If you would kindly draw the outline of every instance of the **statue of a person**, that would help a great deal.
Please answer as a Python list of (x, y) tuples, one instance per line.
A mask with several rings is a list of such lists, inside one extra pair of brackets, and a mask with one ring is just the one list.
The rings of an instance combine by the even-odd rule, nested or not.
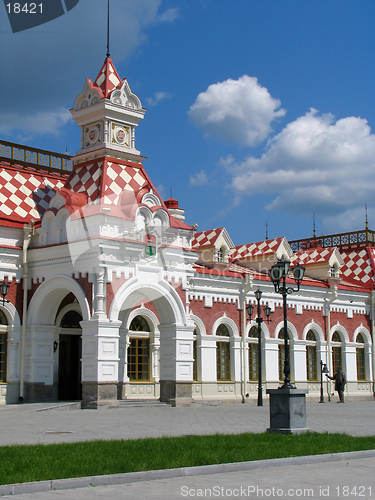
[(342, 372), (340, 367), (339, 367), (336, 374), (332, 377), (327, 374), (326, 375), (330, 380), (334, 380), (335, 382), (335, 391), (337, 391), (339, 396), (339, 401), (340, 403), (344, 403), (344, 389), (346, 382), (346, 380), (344, 372)]

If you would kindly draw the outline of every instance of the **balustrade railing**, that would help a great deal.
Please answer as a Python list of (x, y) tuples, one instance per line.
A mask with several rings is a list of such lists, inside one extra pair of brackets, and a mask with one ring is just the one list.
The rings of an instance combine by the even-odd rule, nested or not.
[(311, 248), (319, 246), (324, 248), (331, 247), (348, 248), (375, 245), (375, 231), (366, 229), (362, 231), (356, 231), (324, 236), (290, 241), (289, 242), (293, 252), (303, 249)]
[(63, 176), (68, 175), (73, 168), (73, 161), (69, 155), (56, 153), (35, 148), (20, 145), (2, 140), (0, 140), (0, 162), (4, 162), (8, 163), (12, 166), (22, 166), (25, 170), (30, 168), (38, 172), (42, 171), (46, 171), (50, 173), (58, 173)]

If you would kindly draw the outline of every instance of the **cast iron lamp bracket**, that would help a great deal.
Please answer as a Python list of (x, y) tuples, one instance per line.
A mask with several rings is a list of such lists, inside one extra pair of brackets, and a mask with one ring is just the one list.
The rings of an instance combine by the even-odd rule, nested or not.
[(5, 299), (5, 298), (8, 293), (10, 286), (9, 284), (5, 282), (5, 279), (2, 284), (0, 286), (0, 293), (3, 299), (3, 307), (5, 304), (6, 303), (4, 302), (9, 303), (9, 301)]

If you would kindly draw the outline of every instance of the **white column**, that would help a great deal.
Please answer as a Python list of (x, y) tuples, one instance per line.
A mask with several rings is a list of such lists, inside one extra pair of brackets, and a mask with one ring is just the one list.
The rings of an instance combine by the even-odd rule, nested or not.
[(201, 382), (217, 382), (216, 364), (217, 360), (216, 347), (216, 337), (209, 335), (201, 335), (201, 344), (200, 348), (201, 358)]
[(105, 284), (105, 267), (100, 267), (96, 269), (96, 273), (95, 278), (96, 276), (95, 291), (95, 314), (101, 317), (106, 316), (105, 307), (105, 299), (106, 295)]
[(119, 357), (119, 329), (121, 325), (121, 321), (110, 321), (106, 319), (92, 318), (90, 321), (81, 321), (82, 333), (82, 408), (96, 408), (107, 405), (113, 405), (117, 398), (118, 373)]
[(172, 324), (159, 325), (160, 337), (160, 397), (162, 401), (168, 401), (175, 405), (180, 401), (192, 401), (193, 365), (193, 333), (195, 326), (191, 320), (186, 325)]
[(195, 326), (193, 322), (188, 325), (178, 325), (174, 324), (166, 325), (159, 325), (160, 335), (160, 380), (172, 380), (182, 382), (192, 382), (193, 378), (193, 333)]
[(131, 148), (135, 149), (135, 127), (131, 127)]
[(151, 345), (150, 344), (152, 356), (151, 359), (151, 375), (155, 382), (159, 382), (160, 380), (160, 339), (158, 338), (157, 337)]
[[(242, 337), (232, 337), (230, 340), (231, 348), (230, 346), (231, 354), (231, 381), (241, 382), (241, 357), (242, 351), (241, 347)], [(247, 379), (249, 377), (246, 377), (246, 381)]]
[(7, 353), (8, 351), (7, 360), (7, 382), (19, 382), (19, 369), (20, 359), (19, 352), (21, 332), (21, 327), (15, 327), (7, 326)]
[(279, 375), (278, 352), (278, 345), (275, 339), (263, 339), (264, 350), (265, 368), (265, 372), (266, 380), (267, 384), (275, 384), (279, 385)]
[[(306, 346), (305, 341), (299, 340), (295, 340), (290, 342), (290, 353), (295, 355), (293, 357), (294, 379), (296, 383), (301, 382), (306, 382), (307, 380), (306, 352)], [(292, 369), (292, 363), (291, 366)]]
[(25, 382), (32, 383), (42, 383), (48, 386), (53, 386), (53, 365), (54, 361), (53, 354), (53, 347), (55, 326), (51, 325), (33, 325), (28, 327), (28, 332), (25, 353)]
[(342, 344), (342, 362), (343, 366), (341, 368), (343, 372), (344, 372), (346, 376), (346, 380), (349, 382), (357, 382), (357, 370), (356, 349), (356, 345), (352, 343)]

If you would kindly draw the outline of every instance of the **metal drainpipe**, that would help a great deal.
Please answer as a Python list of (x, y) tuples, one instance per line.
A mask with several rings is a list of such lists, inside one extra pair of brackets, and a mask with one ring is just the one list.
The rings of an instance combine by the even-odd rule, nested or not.
[(244, 278), (244, 282), (243, 287), (241, 291), (242, 313), (242, 344), (241, 342), (242, 348), (242, 382), (241, 387), (242, 399), (242, 403), (245, 403), (246, 385), (246, 375), (245, 371), (246, 361), (246, 339), (245, 335), (246, 325), (246, 295), (253, 287), (253, 282), (252, 275), (246, 274)]
[(373, 396), (375, 399), (375, 328), (374, 324), (375, 320), (375, 292), (373, 289), (371, 292), (371, 326), (372, 348), (372, 388)]
[[(338, 290), (337, 285), (334, 285), (333, 287), (331, 299), (330, 298), (326, 304), (327, 318), (327, 358), (329, 373), (333, 372), (332, 371), (331, 346), (331, 342), (330, 331), (331, 328), (330, 323), (330, 305), (333, 301), (337, 299), (338, 295)], [(331, 383), (329, 380), (329, 395), (331, 392)]]
[(21, 335), (20, 356), (20, 380), (19, 401), (22, 402), (24, 398), (24, 360), (25, 342), (27, 326), (27, 307), (28, 285), (28, 275), (27, 252), (31, 239), (33, 232), (33, 226), (25, 224), (23, 229), (24, 233), (23, 238), (23, 256), (22, 260), (23, 266), (23, 302), (22, 325)]

